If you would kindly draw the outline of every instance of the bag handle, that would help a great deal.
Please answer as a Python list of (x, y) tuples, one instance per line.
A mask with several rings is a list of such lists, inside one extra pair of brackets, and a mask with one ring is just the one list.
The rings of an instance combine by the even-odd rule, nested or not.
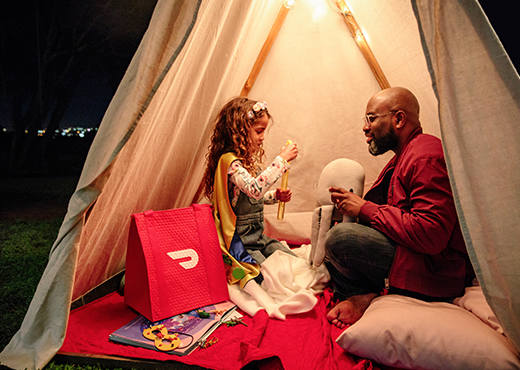
[[(149, 241), (150, 239), (150, 247), (153, 255), (155, 278), (155, 289), (150, 289), (152, 293), (152, 291), (158, 292), (158, 286), (157, 288), (158, 281), (165, 281), (166, 277), (164, 271), (164, 265), (163, 261), (164, 255), (163, 257), (161, 253), (161, 249), (157, 232), (155, 225), (155, 216), (153, 210), (148, 210), (143, 213), (147, 226)], [(160, 304), (153, 307), (158, 311), (158, 316), (162, 316), (162, 307), (169, 308), (169, 294), (155, 294), (159, 296), (159, 297)], [(153, 271), (152, 274), (153, 277)]]
[[(209, 249), (210, 241), (208, 235), (209, 232), (208, 227), (208, 223), (207, 210), (210, 209), (209, 215), (211, 215), (211, 207), (207, 205), (195, 204), (191, 204), (195, 215), (200, 244), (200, 250), (204, 256), (203, 260), (204, 266), (206, 273), (206, 285), (208, 289), (210, 297), (213, 293), (210, 287), (214, 284), (211, 279), (217, 278), (211, 274), (215, 269), (214, 262), (211, 253), (208, 253)], [(213, 219), (212, 215), (210, 221), (213, 225)]]

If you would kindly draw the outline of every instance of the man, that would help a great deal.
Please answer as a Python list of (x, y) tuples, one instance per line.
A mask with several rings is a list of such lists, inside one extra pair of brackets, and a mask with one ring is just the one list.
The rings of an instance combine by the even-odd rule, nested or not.
[(362, 198), (342, 188), (331, 188), (331, 198), (339, 212), (358, 219), (360, 223), (339, 223), (329, 231), (325, 242), (327, 266), (334, 282), (334, 296), (341, 301), (328, 312), (327, 319), (340, 328), (359, 320), (373, 299), (382, 292), (405, 295), (428, 301), (447, 301), (463, 294), (467, 278), (472, 272), (457, 216), (441, 143), (438, 138), (423, 133), (419, 117), (419, 104), (415, 96), (406, 88), (396, 87), (383, 90), (373, 96), (367, 103), (365, 121), (363, 128), (371, 154), (376, 156), (391, 150), (396, 154), (387, 164), (372, 187)]

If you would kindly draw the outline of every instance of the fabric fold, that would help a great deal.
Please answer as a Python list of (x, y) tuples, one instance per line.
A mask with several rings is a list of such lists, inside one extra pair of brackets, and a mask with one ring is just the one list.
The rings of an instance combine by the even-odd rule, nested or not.
[(294, 315), (312, 310), (317, 301), (316, 295), (321, 293), (330, 279), (330, 276), (324, 264), (317, 268), (310, 265), (308, 258), (311, 245), (303, 245), (292, 250), (299, 257), (295, 257), (278, 250), (265, 260), (261, 267), (261, 272), (264, 277), (261, 287), (254, 280), (247, 283), (243, 289), (235, 285), (229, 285), (230, 299), (245, 312), (254, 317), (261, 310), (265, 310), (269, 317), (285, 320), (287, 315)]

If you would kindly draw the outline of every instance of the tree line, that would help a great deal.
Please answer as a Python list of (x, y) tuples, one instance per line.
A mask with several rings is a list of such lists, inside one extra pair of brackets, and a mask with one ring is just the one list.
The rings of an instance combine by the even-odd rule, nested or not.
[[(47, 155), (54, 136), (53, 132), (58, 129), (67, 111), (75, 99), (90, 98), (81, 96), (78, 87), (87, 80), (98, 81), (100, 93), (110, 97), (115, 91), (147, 27), (157, 0), (19, 0), (0, 2), (0, 123), (3, 149), (0, 154), (2, 172), (4, 176), (28, 175), (47, 171), (52, 156)], [(38, 136), (36, 132), (44, 128), (46, 135)], [(90, 126), (97, 126), (100, 122), (92, 122)]]

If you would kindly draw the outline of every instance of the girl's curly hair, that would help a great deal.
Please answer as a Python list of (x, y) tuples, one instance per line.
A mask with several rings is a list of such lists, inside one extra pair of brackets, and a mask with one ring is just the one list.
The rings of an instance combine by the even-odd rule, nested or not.
[(210, 200), (212, 200), (213, 188), (215, 174), (218, 162), (222, 155), (229, 152), (233, 152), (241, 160), (244, 167), (248, 172), (254, 175), (264, 155), (264, 151), (261, 146), (258, 150), (254, 150), (249, 135), (249, 130), (256, 121), (265, 114), (270, 118), (267, 108), (256, 112), (252, 110), (257, 101), (242, 97), (237, 97), (228, 102), (220, 111), (217, 116), (215, 121), (215, 125), (206, 157), (206, 168), (204, 176), (204, 194)]

